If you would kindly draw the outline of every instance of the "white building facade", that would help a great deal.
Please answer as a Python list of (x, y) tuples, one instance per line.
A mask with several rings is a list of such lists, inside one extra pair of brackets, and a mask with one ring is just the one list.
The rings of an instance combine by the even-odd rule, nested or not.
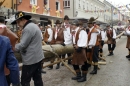
[(71, 18), (76, 18), (81, 19), (79, 18), (88, 19), (91, 17), (95, 17), (94, 18), (100, 17), (98, 19), (98, 21), (102, 22), (107, 23), (111, 20), (112, 16), (111, 18), (112, 15), (110, 14), (112, 13), (111, 8), (112, 5), (108, 2), (105, 0), (64, 0), (64, 15), (67, 15)]

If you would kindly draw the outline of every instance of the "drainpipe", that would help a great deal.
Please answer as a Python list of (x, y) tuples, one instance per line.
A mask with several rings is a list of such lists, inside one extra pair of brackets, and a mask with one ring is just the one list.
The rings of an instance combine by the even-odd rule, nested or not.
[[(12, 14), (14, 14), (14, 0), (12, 0)], [(17, 1), (18, 0), (16, 0), (16, 1)]]
[(76, 0), (73, 0), (73, 17), (75, 17), (75, 13), (74, 10), (75, 12), (74, 7), (74, 1)]

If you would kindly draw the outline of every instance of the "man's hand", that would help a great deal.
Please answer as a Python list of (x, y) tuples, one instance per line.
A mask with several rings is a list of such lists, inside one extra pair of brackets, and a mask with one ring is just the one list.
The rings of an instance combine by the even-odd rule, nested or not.
[(73, 48), (78, 49), (78, 46), (76, 45), (73, 46), (75, 47)]
[(60, 45), (65, 46), (67, 46), (63, 43)]

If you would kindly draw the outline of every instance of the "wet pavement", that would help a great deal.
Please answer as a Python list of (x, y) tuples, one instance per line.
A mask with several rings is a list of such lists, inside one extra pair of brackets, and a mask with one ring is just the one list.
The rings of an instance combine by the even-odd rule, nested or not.
[[(76, 81), (71, 80), (71, 76), (72, 78), (74, 75), (73, 73), (68, 70), (65, 66), (61, 66), (61, 68), (57, 70), (56, 70), (54, 65), (54, 68), (52, 70), (48, 70), (48, 68), (43, 69), (47, 72), (46, 74), (42, 74), (42, 77), (44, 82), (44, 86), (130, 86), (130, 61), (125, 57), (128, 53), (127, 49), (125, 48), (126, 44), (126, 39), (128, 39), (124, 36), (120, 38), (122, 39), (118, 39), (117, 42), (116, 48), (113, 56), (107, 56), (108, 52), (107, 45), (104, 46), (104, 55), (107, 61), (107, 64), (105, 65), (100, 65), (100, 71), (99, 69), (97, 75), (91, 75), (89, 74), (93, 67), (90, 68), (88, 72), (87, 79), (87, 81), (85, 82), (79, 83)], [(34, 86), (32, 80), (31, 85), (32, 86)], [(70, 67), (72, 67), (71, 64)], [(47, 64), (46, 62), (45, 64)]]

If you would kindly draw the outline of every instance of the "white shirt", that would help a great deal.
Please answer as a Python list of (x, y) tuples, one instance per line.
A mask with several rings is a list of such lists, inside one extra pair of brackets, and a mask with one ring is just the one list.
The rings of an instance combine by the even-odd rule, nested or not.
[(110, 29), (112, 28), (108, 29), (109, 30), (113, 30), (113, 37), (111, 38), (116, 39), (116, 33), (115, 29)]
[[(90, 40), (88, 44), (89, 48), (91, 48), (96, 45), (97, 37), (97, 35), (100, 33), (91, 33), (91, 35)], [(94, 27), (94, 25), (91, 29), (90, 27), (90, 33)], [(99, 31), (98, 30), (98, 32), (99, 32)]]
[(63, 31), (64, 35), (64, 44), (72, 44), (72, 35), (70, 31), (70, 27), (66, 27), (64, 22), (65, 30)]
[(57, 39), (57, 35), (60, 29), (59, 30), (56, 26), (55, 37), (54, 35), (55, 39)]
[(53, 33), (52, 29), (50, 28), (47, 29), (49, 35), (48, 42), (51, 42), (52, 41)]
[(103, 39), (100, 39), (104, 41), (106, 37), (106, 31), (102, 30), (101, 33), (101, 38)]
[(43, 36), (41, 31), (41, 37), (43, 41)]
[(127, 27), (124, 33), (125, 34), (130, 36), (130, 26), (128, 27)]
[[(88, 36), (86, 32), (83, 30), (81, 30), (79, 34), (79, 38), (77, 42), (77, 45), (79, 47), (87, 47)], [(77, 27), (75, 31), (76, 31), (76, 34), (74, 35), (73, 36), (73, 44), (76, 44), (75, 41), (76, 36), (78, 29), (79, 31), (79, 27)]]

